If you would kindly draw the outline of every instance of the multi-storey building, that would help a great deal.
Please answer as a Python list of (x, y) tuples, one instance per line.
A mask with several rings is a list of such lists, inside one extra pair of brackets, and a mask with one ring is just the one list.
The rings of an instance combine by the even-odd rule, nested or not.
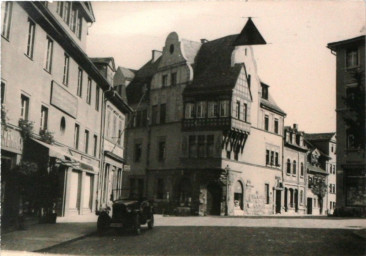
[[(308, 153), (306, 169), (308, 185), (306, 190), (307, 206), (307, 213), (316, 215), (321, 214), (333, 214), (336, 203), (336, 158), (336, 137), (335, 133), (316, 133), (308, 134), (306, 132), (304, 136), (306, 145), (309, 149)], [(320, 193), (319, 193), (321, 189), (324, 197), (319, 197)]]
[[(110, 89), (109, 83), (101, 74), (85, 53), (86, 39), (88, 26), (95, 21), (91, 2), (2, 2), (2, 37), (1, 96), (3, 111), (2, 144), (2, 172), (7, 172), (21, 162), (36, 162), (41, 173), (54, 173), (57, 177), (54, 199), (59, 216), (90, 213), (95, 209), (96, 189), (100, 163), (100, 138), (102, 123), (102, 104), (105, 91)], [(11, 184), (6, 184), (6, 179), (2, 179), (4, 219), (18, 215), (10, 210), (18, 202), (12, 198)], [(31, 122), (33, 125), (32, 138), (23, 145), (21, 133), (27, 132)], [(38, 197), (37, 201), (42, 201), (44, 197)]]
[(307, 173), (306, 172), (307, 153), (308, 149), (305, 144), (304, 137), (304, 132), (298, 130), (298, 125), (294, 123), (293, 127), (285, 127), (284, 138), (283, 178), (284, 194), (285, 199), (284, 202), (284, 213), (293, 214), (293, 213), (300, 214), (306, 214), (306, 202), (305, 198)]
[(137, 111), (135, 121), (127, 134), (128, 159), (131, 166), (131, 172), (126, 183), (132, 195), (146, 196), (155, 200), (160, 210), (173, 208), (177, 211), (202, 215), (209, 214), (271, 214), (281, 211), (284, 201), (282, 179), (282, 149), (283, 127), (285, 114), (277, 105), (269, 93), (269, 86), (260, 80), (254, 60), (253, 45), (266, 43), (253, 23), (250, 19), (240, 34), (228, 36), (211, 41), (203, 40), (197, 42), (181, 39), (174, 31), (168, 35), (162, 52), (153, 51), (153, 58), (135, 73), (135, 78), (127, 88), (128, 103)]
[(113, 83), (114, 87), (123, 98), (124, 96), (124, 100), (127, 101), (126, 94), (126, 88), (134, 78), (135, 74), (133, 73), (137, 72), (134, 70), (119, 66), (117, 69), (113, 79)]
[(365, 114), (366, 110), (365, 97), (365, 35), (328, 44), (328, 48), (336, 55), (336, 100), (337, 122), (337, 148), (336, 152), (337, 156), (337, 184), (336, 192), (337, 194), (336, 207), (343, 210), (359, 211), (359, 214), (366, 215), (366, 188), (365, 133)]
[[(102, 106), (103, 110), (102, 139), (101, 149), (102, 167), (99, 178), (98, 185), (97, 207), (97, 211), (112, 205), (112, 201), (120, 198), (122, 194), (122, 177), (126, 161), (125, 162), (124, 149), (124, 134), (127, 116), (131, 111), (126, 102), (123, 98), (127, 98), (125, 94), (123, 96), (119, 93), (125, 92), (122, 85), (122, 90), (116, 90), (116, 87), (105, 92), (104, 102)], [(111, 86), (112, 87), (116, 73), (116, 71), (113, 57), (108, 57), (104, 58), (91, 58), (91, 59)]]

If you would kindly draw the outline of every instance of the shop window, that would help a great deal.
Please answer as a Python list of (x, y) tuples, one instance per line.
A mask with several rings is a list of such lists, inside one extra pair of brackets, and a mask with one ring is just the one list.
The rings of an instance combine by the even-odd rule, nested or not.
[(157, 181), (157, 199), (164, 199), (164, 179), (160, 178)]

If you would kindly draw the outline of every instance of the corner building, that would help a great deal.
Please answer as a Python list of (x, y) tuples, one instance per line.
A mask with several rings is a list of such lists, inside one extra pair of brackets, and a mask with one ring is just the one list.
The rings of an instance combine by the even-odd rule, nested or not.
[[(97, 181), (100, 163), (100, 149), (103, 91), (108, 90), (110, 85), (86, 55), (85, 51), (88, 26), (95, 21), (91, 2), (2, 2), (2, 14), (3, 21), (2, 36), (1, 100), (6, 113), (6, 129), (2, 128), (2, 159), (10, 170), (21, 161), (36, 162), (43, 172), (56, 172), (58, 177), (56, 207), (59, 216), (83, 215), (94, 212), (95, 208)], [(20, 119), (34, 124), (32, 140), (23, 145), (19, 123)], [(18, 204), (11, 199), (11, 192), (7, 193), (6, 180), (4, 184), (4, 201), (11, 205)], [(55, 141), (47, 143), (42, 138), (42, 132), (51, 132)], [(18, 216), (13, 211), (10, 216)], [(5, 206), (4, 211), (12, 208)]]
[(153, 51), (152, 60), (135, 73), (135, 78), (127, 88), (128, 103), (136, 110), (135, 123), (128, 129), (127, 138), (128, 160), (131, 166), (130, 176), (125, 181), (131, 194), (148, 197), (156, 202), (158, 211), (171, 211), (179, 214), (212, 215), (264, 215), (279, 212), (283, 205), (282, 160), (283, 127), (285, 114), (277, 105), (269, 92), (269, 85), (262, 82), (258, 76), (253, 53), (253, 45), (266, 43), (250, 18), (241, 33), (209, 41), (202, 39), (200, 43), (182, 39), (174, 32), (169, 34), (162, 52)]

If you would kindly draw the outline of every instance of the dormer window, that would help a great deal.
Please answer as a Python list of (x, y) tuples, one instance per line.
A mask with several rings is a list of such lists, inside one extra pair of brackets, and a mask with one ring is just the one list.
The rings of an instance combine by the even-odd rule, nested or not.
[(350, 48), (352, 49), (348, 49), (346, 55), (346, 67), (349, 68), (353, 68), (358, 66), (359, 65), (358, 58), (358, 49), (356, 48)]
[(267, 99), (268, 101), (268, 86), (263, 84), (262, 85), (262, 97), (263, 99)]

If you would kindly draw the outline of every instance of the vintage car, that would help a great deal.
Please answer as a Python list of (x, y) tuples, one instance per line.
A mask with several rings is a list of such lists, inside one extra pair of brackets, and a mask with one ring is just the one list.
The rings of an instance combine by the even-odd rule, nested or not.
[(108, 208), (103, 210), (99, 212), (99, 216), (97, 222), (97, 229), (99, 234), (103, 234), (107, 229), (112, 228), (120, 228), (132, 230), (135, 234), (139, 235), (141, 232), (141, 224), (147, 224), (148, 228), (152, 229), (154, 225), (153, 207), (152, 203), (146, 200), (120, 199), (113, 201), (112, 209)]

